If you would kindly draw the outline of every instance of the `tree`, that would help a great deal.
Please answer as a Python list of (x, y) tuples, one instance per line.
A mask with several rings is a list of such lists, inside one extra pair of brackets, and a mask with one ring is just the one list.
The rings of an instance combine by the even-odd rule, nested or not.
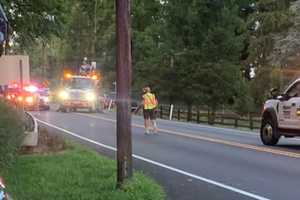
[[(291, 13), (289, 9), (291, 0), (279, 0), (275, 1), (269, 0), (257, 0), (253, 6), (254, 12), (249, 13), (246, 17), (247, 24), (248, 28), (247, 47), (244, 52), (245, 55), (242, 61), (245, 67), (251, 64), (251, 65), (255, 67), (257, 76), (251, 81), (254, 83), (250, 83), (250, 89), (251, 93), (254, 98), (256, 105), (259, 106), (263, 103), (267, 95), (268, 91), (272, 86), (272, 76), (270, 76), (273, 67), (278, 68), (283, 66), (271, 66), (268, 59), (270, 53), (272, 53), (274, 45), (274, 34), (279, 32), (283, 32), (287, 30), (292, 24), (290, 20)], [(257, 84), (262, 82), (265, 84)]]
[[(269, 66), (267, 58), (273, 47), (273, 42), (272, 34), (286, 29), (290, 24), (289, 0), (255, 0), (176, 0), (172, 1), (162, 0), (132, 1), (132, 29), (133, 72), (133, 88), (137, 97), (141, 88), (146, 85), (150, 85), (158, 95), (161, 101), (173, 103), (185, 103), (190, 108), (194, 105), (206, 105), (213, 111), (224, 105), (228, 105), (240, 109), (242, 105), (253, 105), (253, 100), (258, 106), (264, 98), (257, 98), (258, 93), (265, 97), (268, 84), (261, 87), (257, 84), (269, 79), (268, 74), (275, 70)], [(24, 50), (38, 55), (33, 61), (36, 70), (43, 66), (52, 66), (46, 70), (48, 75), (52, 76), (63, 67), (78, 67), (84, 57), (97, 61), (103, 75), (103, 82), (106, 87), (112, 89), (115, 78), (114, 68), (115, 64), (115, 6), (112, 0), (96, 0), (88, 1), (78, 0), (68, 1), (56, 0), (49, 2), (37, 1), (38, 8), (29, 1), (15, 1), (19, 10), (23, 4), (33, 6), (32, 10), (36, 13), (42, 12), (52, 6), (57, 7), (65, 12), (57, 16), (50, 27), (60, 27), (58, 36), (47, 28), (45, 36), (38, 31), (31, 37), (36, 43)], [(256, 77), (249, 82), (245, 80), (242, 70), (251, 65), (256, 68)], [(29, 30), (35, 30), (37, 21), (44, 19), (37, 17), (39, 20), (32, 22)], [(6, 0), (6, 9), (15, 5), (10, 0)], [(25, 28), (20, 26), (20, 33)], [(28, 16), (24, 15), (23, 23)], [(43, 4), (48, 5), (42, 10)], [(58, 2), (63, 3), (58, 6)]]
[[(61, 5), (63, 14), (61, 14), (61, 23), (59, 29), (59, 34), (55, 34), (49, 33), (49, 36), (43, 38), (35, 36), (34, 42), (24, 46), (20, 47), (21, 49), (29, 54), (31, 58), (32, 74), (36, 78), (41, 77), (50, 79), (58, 76), (65, 68), (72, 69), (76, 71), (81, 63), (83, 58), (86, 57), (90, 60), (96, 61), (101, 70), (107, 74), (113, 74), (115, 60), (114, 59), (115, 52), (114, 51), (115, 47), (114, 2), (109, 0), (97, 0), (91, 1), (73, 0), (71, 1), (63, 1)], [(110, 82), (110, 84), (115, 80), (114, 75), (102, 76), (105, 82)]]
[(135, 61), (135, 71), (138, 77), (147, 77), (147, 80), (139, 80), (139, 83), (149, 83), (154, 85), (160, 85), (155, 87), (164, 98), (172, 102), (184, 102), (190, 107), (194, 104), (206, 104), (214, 110), (222, 104), (227, 104), (228, 99), (238, 94), (238, 90), (231, 85), (240, 85), (240, 68), (239, 64), (240, 54), (244, 47), (245, 35), (244, 37), (245, 27), (244, 22), (239, 16), (239, 8), (236, 2), (232, 1), (221, 1), (191, 0), (189, 1), (166, 1), (162, 3), (157, 3), (157, 1), (149, 1), (137, 4), (138, 15), (135, 28)]
[(115, 73), (111, 73), (115, 70), (115, 14), (114, 10), (115, 8), (114, 1), (108, 0), (97, 0), (89, 1), (75, 0), (73, 1), (69, 1), (69, 8), (70, 14), (67, 18), (65, 26), (63, 38), (64, 47), (62, 51), (64, 67), (78, 69), (84, 57), (97, 62), (97, 67), (100, 68), (102, 73), (106, 73), (101, 77), (105, 87), (111, 87), (114, 80), (115, 82)]
[(64, 13), (65, 5), (63, 0), (53, 0), (49, 1), (39, 0), (34, 1), (26, 0), (3, 0), (2, 2), (3, 6), (8, 18), (11, 29), (11, 33), (13, 38), (14, 45), (18, 47), (17, 50), (21, 51), (32, 44), (36, 39), (47, 39), (51, 37), (51, 35), (59, 35), (62, 29), (62, 25), (64, 21)]

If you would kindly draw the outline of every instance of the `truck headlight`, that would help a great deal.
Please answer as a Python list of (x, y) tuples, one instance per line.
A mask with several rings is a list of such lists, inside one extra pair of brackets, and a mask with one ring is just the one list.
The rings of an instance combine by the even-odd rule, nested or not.
[(33, 103), (34, 99), (32, 96), (29, 96), (25, 98), (25, 102), (30, 104)]
[(65, 91), (61, 91), (59, 94), (59, 97), (63, 100), (65, 100), (69, 98), (69, 93)]
[(86, 100), (91, 101), (92, 101), (96, 100), (96, 96), (95, 93), (91, 92), (88, 92), (88, 94), (87, 92), (85, 96)]
[(21, 102), (23, 101), (23, 97), (22, 96), (18, 96), (17, 99), (20, 103)]
[(45, 103), (48, 103), (50, 101), (49, 97), (45, 97), (44, 100)]

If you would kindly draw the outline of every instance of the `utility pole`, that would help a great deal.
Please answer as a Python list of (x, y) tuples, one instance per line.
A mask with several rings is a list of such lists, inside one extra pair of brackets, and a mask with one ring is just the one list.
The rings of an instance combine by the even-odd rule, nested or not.
[(130, 0), (116, 0), (116, 24), (117, 46), (117, 187), (121, 187), (125, 179), (132, 177), (132, 153), (131, 118), (130, 108), (131, 106), (131, 75), (132, 71), (131, 67), (132, 63), (131, 52), (131, 38), (130, 5)]
[[(19, 67), (20, 81), (20, 85), (22, 92), (24, 87), (23, 72), (23, 62), (21, 58), (19, 61)], [(24, 102), (22, 101), (21, 105), (22, 107), (22, 111), (24, 111)]]

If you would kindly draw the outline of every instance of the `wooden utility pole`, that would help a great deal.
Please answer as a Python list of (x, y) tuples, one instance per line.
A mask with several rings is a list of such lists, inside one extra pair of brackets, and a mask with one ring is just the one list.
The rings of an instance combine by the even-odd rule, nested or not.
[[(24, 77), (23, 72), (23, 62), (21, 58), (19, 61), (19, 69), (20, 79), (20, 83), (21, 91), (23, 91), (24, 86), (24, 82), (23, 75)], [(24, 102), (22, 101), (21, 104), (21, 108), (23, 112), (24, 110)]]
[(19, 73), (20, 77), (19, 75), (20, 81), (20, 86), (23, 90), (23, 83), (24, 85), (23, 80), (23, 62), (21, 58), (19, 61)]
[(124, 181), (124, 179), (128, 178), (132, 176), (132, 149), (131, 126), (131, 114), (130, 110), (131, 104), (131, 74), (132, 72), (131, 67), (132, 63), (131, 54), (131, 39), (130, 6), (130, 0), (116, 0), (116, 19), (117, 51), (117, 172), (117, 186), (120, 187)]

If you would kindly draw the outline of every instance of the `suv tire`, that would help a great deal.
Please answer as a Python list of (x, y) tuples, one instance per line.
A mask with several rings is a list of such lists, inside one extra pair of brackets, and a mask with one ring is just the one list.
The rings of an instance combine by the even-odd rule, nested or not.
[(278, 127), (276, 121), (269, 117), (262, 119), (262, 123), (260, 132), (260, 136), (261, 140), (264, 145), (273, 146), (277, 144), (280, 138), (280, 134), (278, 132)]

